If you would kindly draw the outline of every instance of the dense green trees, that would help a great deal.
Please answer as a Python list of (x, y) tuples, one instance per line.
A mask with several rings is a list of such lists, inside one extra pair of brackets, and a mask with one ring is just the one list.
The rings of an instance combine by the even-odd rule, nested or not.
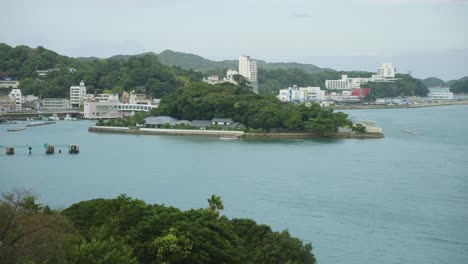
[(468, 78), (463, 78), (453, 84), (450, 88), (450, 91), (454, 93), (468, 93)]
[(368, 82), (362, 86), (371, 89), (371, 95), (366, 98), (367, 99), (383, 98), (411, 96), (420, 96), (425, 97), (429, 92), (428, 88), (419, 80), (414, 78), (408, 74), (397, 74), (396, 77), (398, 80), (394, 82)]
[(291, 237), (287, 231), (273, 232), (269, 226), (257, 225), (253, 220), (241, 219), (228, 220), (225, 216), (219, 216), (219, 210), (223, 208), (221, 198), (214, 194), (209, 200), (209, 208), (184, 211), (171, 207), (147, 204), (143, 201), (122, 195), (113, 199), (95, 199), (74, 204), (61, 212), (48, 209), (36, 203), (36, 198), (28, 192), (20, 191), (4, 194), (0, 202), (0, 259), (5, 263), (100, 263), (104, 264), (123, 263), (201, 263), (316, 263), (310, 244), (304, 244), (301, 240)]
[(302, 105), (294, 105), (289, 103), (281, 102), (273, 95), (263, 95), (253, 94), (248, 86), (238, 86), (228, 83), (215, 86), (203, 83), (193, 83), (183, 89), (179, 89), (163, 98), (161, 101), (159, 109), (155, 109), (152, 113), (154, 115), (166, 115), (181, 119), (191, 120), (202, 119), (209, 120), (215, 117), (229, 117), (238, 122), (242, 123), (252, 129), (260, 129), (264, 131), (307, 131), (319, 133), (326, 136), (336, 131), (337, 127), (351, 124), (346, 115), (340, 112), (336, 113), (329, 109), (324, 109), (317, 104), (313, 104), (309, 107)]
[[(85, 80), (88, 93), (102, 92), (106, 89), (124, 91), (138, 90), (155, 98), (159, 98), (179, 87), (183, 87), (192, 81), (201, 80), (203, 74), (190, 70), (182, 70), (181, 68), (164, 66), (159, 62), (157, 55), (151, 54), (137, 57), (83, 60), (66, 57), (40, 47), (34, 49), (24, 46), (11, 47), (5, 44), (0, 44), (0, 76), (14, 77), (20, 80), (20, 84), (23, 94), (33, 94), (43, 97), (68, 97), (70, 86), (79, 84), (80, 80)], [(38, 76), (36, 70), (46, 70), (52, 68), (57, 70), (51, 71), (45, 76)]]

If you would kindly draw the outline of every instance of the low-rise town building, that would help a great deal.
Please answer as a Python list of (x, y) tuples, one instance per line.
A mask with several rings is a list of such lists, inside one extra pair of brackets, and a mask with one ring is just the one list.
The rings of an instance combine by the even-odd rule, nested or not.
[(277, 98), (282, 101), (287, 102), (301, 103), (312, 102), (317, 102), (322, 101), (326, 99), (326, 91), (320, 89), (320, 87), (298, 87), (295, 85), (285, 89), (281, 89)]
[(0, 88), (18, 88), (19, 84), (19, 81), (14, 78), (10, 77), (0, 77)]
[(58, 110), (69, 109), (70, 107), (70, 102), (68, 99), (62, 98), (45, 98), (42, 100), (42, 104), (41, 108), (44, 110)]
[(377, 69), (377, 74), (373, 75), (369, 78), (365, 78), (359, 77), (355, 78), (351, 78), (346, 75), (342, 75), (342, 78), (339, 80), (326, 80), (325, 85), (326, 89), (331, 90), (349, 90), (357, 88), (361, 88), (362, 85), (368, 82), (392, 82), (396, 81), (395, 74), (396, 70), (391, 63), (383, 63), (380, 68)]
[(429, 91), (428, 97), (433, 100), (452, 100), (454, 99), (454, 95), (453, 92), (450, 92), (450, 88), (446, 87), (435, 87), (433, 88), (429, 88), (430, 92)]

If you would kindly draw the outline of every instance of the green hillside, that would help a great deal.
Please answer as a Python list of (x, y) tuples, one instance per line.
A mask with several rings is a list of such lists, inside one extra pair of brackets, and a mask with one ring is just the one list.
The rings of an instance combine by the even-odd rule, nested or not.
[(421, 80), (424, 85), (429, 88), (434, 87), (443, 87), (447, 84), (444, 81), (438, 78), (434, 77), (428, 77), (430, 78), (423, 79)]
[[(177, 52), (170, 50), (165, 50), (158, 55), (162, 64), (173, 66), (178, 66), (184, 69), (191, 69), (198, 70), (204, 73), (215, 72), (213, 73), (225, 74), (226, 69), (238, 69), (238, 60), (232, 60), (214, 61), (206, 59), (200, 56), (188, 53)], [(294, 62), (290, 63), (285, 63), (281, 62), (275, 63), (269, 63), (258, 59), (258, 68), (267, 70), (272, 69), (299, 69), (309, 73), (318, 72), (331, 69), (323, 69), (311, 64), (303, 64)]]
[(453, 82), (450, 86), (450, 91), (454, 93), (468, 93), (468, 76), (466, 77), (464, 77), (458, 80)]
[[(161, 64), (157, 55), (149, 53), (138, 56), (116, 56), (108, 59), (74, 58), (63, 56), (42, 47), (32, 48), (24, 46), (11, 47), (5, 44), (0, 44), (0, 76), (16, 77), (20, 82), (20, 88), (24, 94), (31, 94), (43, 97), (68, 98), (70, 86), (79, 84), (80, 80), (85, 81), (88, 93), (102, 93), (105, 89), (120, 93), (124, 91), (138, 90), (144, 92), (153, 97), (159, 98), (171, 92), (177, 88), (183, 87), (192, 81), (199, 81), (203, 78), (201, 73), (190, 70), (184, 70), (178, 67), (170, 67)], [(46, 70), (51, 68), (56, 69), (45, 76), (38, 76), (36, 70)]]

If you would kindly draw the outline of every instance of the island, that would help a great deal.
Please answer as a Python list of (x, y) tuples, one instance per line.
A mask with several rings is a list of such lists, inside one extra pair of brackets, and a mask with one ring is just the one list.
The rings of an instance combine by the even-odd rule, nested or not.
[(148, 113), (136, 113), (132, 116), (111, 120), (99, 120), (96, 125), (89, 128), (89, 132), (143, 134), (201, 136), (213, 136), (217, 137), (230, 136), (249, 138), (318, 138), (322, 137), (339, 138), (380, 138), (384, 136), (381, 129), (373, 122), (353, 123), (344, 112), (335, 112), (331, 107), (322, 107), (317, 104), (306, 105), (282, 102), (272, 95), (261, 95), (252, 93), (248, 86), (238, 85), (227, 83), (212, 85), (200, 82), (190, 84), (184, 88), (177, 89), (173, 92), (163, 97), (158, 108), (154, 108)]

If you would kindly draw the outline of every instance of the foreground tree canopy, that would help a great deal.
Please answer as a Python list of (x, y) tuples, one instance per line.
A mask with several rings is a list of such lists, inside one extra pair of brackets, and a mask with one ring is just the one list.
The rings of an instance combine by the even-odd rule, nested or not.
[(272, 129), (285, 132), (298, 131), (306, 131), (318, 133), (327, 136), (336, 131), (339, 126), (347, 126), (351, 125), (351, 121), (347, 119), (347, 115), (341, 112), (335, 112), (331, 109), (326, 109), (321, 107), (317, 104), (313, 104), (309, 107), (302, 105), (295, 105), (285, 102), (281, 102), (273, 95), (260, 95), (250, 92), (250, 88), (246, 86), (238, 86), (231, 84), (211, 85), (203, 83), (192, 83), (183, 89), (178, 89), (161, 100), (160, 107), (152, 112), (153, 115), (168, 115), (179, 119), (194, 120), (209, 120), (215, 117), (222, 117), (233, 118), (234, 121), (240, 122), (252, 129), (260, 129), (264, 131), (268, 131)]
[(36, 198), (27, 191), (15, 191), (3, 195), (0, 204), (0, 260), (5, 263), (224, 263), (316, 263), (311, 244), (304, 244), (301, 240), (291, 237), (287, 231), (275, 232), (265, 225), (259, 225), (248, 219), (229, 219), (224, 216), (219, 216), (219, 211), (224, 208), (220, 197), (215, 195), (210, 198), (207, 209), (194, 209), (186, 211), (155, 204), (147, 204), (143, 201), (122, 195), (113, 199), (96, 199), (77, 203), (62, 211), (55, 211), (36, 203)]

